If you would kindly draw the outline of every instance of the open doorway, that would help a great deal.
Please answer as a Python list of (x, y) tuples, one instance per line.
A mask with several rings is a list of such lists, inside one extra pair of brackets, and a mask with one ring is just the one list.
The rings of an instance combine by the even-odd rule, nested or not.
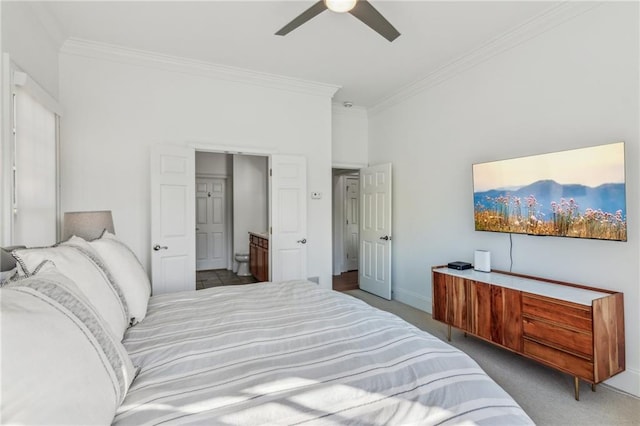
[(333, 289), (339, 291), (358, 289), (358, 274), (360, 258), (359, 250), (360, 206), (360, 178), (358, 169), (345, 169), (333, 168), (332, 172), (333, 184), (333, 201), (332, 205), (333, 215)]
[[(153, 146), (150, 153), (151, 219), (151, 240), (152, 244), (151, 271), (154, 294), (159, 294), (194, 289), (196, 285), (196, 187), (196, 151), (225, 153), (229, 154), (228, 150), (205, 146), (200, 149), (188, 146), (158, 144)], [(237, 185), (233, 185), (233, 210), (231, 217), (234, 223), (233, 237), (250, 238), (247, 229), (263, 229), (255, 226), (246, 227), (244, 231), (236, 232), (238, 212), (243, 211), (247, 214), (263, 205), (267, 205), (265, 216), (269, 219), (263, 222), (269, 231), (250, 231), (265, 240), (260, 247), (265, 251), (254, 259), (262, 258), (268, 269), (262, 268), (263, 280), (280, 281), (309, 278), (307, 274), (307, 158), (299, 155), (273, 154), (265, 151), (234, 152), (237, 158), (263, 156), (268, 165), (269, 176), (267, 181), (264, 202), (259, 199), (254, 192), (248, 190), (245, 207), (238, 207)], [(234, 169), (232, 180), (241, 182)], [(228, 254), (237, 250), (238, 244)], [(260, 275), (260, 263), (256, 272)]]
[[(358, 172), (357, 190), (353, 179), (356, 177), (355, 170), (333, 169), (333, 245), (334, 253), (333, 264), (334, 284), (333, 288), (342, 291), (358, 288), (388, 300), (392, 300), (392, 184), (392, 163), (386, 163), (360, 168)], [(354, 267), (353, 257), (357, 258), (357, 272), (353, 273), (350, 269)], [(352, 243), (358, 240), (358, 246)], [(357, 246), (357, 252), (352, 249)]]
[(217, 286), (246, 284), (258, 282), (250, 267), (250, 233), (266, 235), (269, 221), (268, 178), (268, 157), (259, 155), (247, 155), (197, 151), (195, 155), (196, 171), (196, 204), (195, 208), (196, 238), (196, 290)]

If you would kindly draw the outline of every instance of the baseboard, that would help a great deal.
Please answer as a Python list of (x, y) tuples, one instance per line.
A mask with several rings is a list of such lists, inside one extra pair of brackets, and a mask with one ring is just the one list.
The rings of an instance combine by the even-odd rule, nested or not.
[(605, 386), (633, 395), (640, 398), (640, 371), (632, 369), (627, 368), (625, 371), (603, 382)]
[(425, 295), (400, 288), (396, 287), (392, 289), (392, 297), (393, 299), (405, 304), (429, 313), (431, 313), (432, 307), (432, 301), (431, 297), (425, 297)]

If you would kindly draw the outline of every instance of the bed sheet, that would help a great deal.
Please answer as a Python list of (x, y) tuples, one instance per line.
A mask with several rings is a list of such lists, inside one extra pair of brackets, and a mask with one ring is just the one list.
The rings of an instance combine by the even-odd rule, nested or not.
[(533, 423), (516, 402), (464, 353), (392, 314), (379, 310), (349, 295), (319, 288), (306, 280), (223, 287), (155, 296), (150, 299), (147, 316), (143, 321), (127, 331), (123, 342), (139, 372), (114, 419), (114, 424), (207, 424), (214, 425), (291, 424), (365, 424), (369, 425), (420, 424), (462, 424), (512, 425)]

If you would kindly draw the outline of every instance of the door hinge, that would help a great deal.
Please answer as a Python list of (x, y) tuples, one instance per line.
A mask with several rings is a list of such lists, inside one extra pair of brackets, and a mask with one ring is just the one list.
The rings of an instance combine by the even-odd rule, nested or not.
[(272, 235), (272, 228), (270, 225), (269, 230), (269, 234)]
[(270, 167), (269, 171), (269, 175), (271, 178), (272, 174), (272, 170)]
[(348, 218), (346, 221), (347, 226), (349, 223)]

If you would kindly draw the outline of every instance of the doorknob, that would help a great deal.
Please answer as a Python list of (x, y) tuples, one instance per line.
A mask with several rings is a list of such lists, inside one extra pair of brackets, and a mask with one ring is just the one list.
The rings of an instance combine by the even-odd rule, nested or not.
[(299, 243), (306, 244), (307, 241), (306, 238), (303, 238), (303, 239), (296, 241)]
[(388, 241), (391, 240), (391, 237), (385, 235), (385, 236), (379, 238), (382, 240)]
[(169, 248), (166, 246), (161, 246), (158, 244), (156, 244), (153, 248), (154, 251), (165, 250)]

